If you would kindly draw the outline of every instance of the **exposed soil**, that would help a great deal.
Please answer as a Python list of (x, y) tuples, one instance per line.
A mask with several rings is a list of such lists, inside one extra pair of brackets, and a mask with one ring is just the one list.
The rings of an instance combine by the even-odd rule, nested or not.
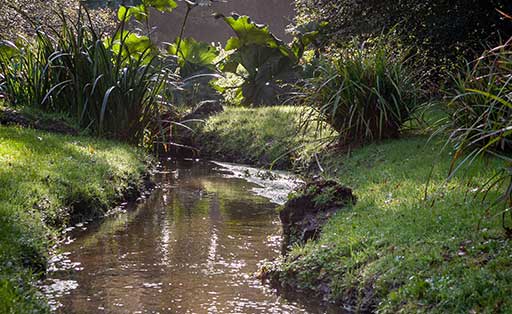
[(304, 244), (309, 240), (315, 240), (320, 234), (323, 226), (335, 213), (348, 207), (356, 203), (356, 198), (353, 194), (351, 189), (341, 185), (334, 181), (317, 180), (306, 184), (296, 191), (297, 195), (288, 201), (280, 212), (280, 218), (283, 230), (282, 254), (286, 255), (290, 248), (296, 244)]
[(5, 108), (0, 110), (0, 125), (17, 125), (28, 128), (32, 128), (41, 130), (51, 132), (70, 135), (78, 135), (79, 131), (75, 128), (62, 121), (55, 119), (40, 119), (26, 115), (15, 110), (10, 108)]

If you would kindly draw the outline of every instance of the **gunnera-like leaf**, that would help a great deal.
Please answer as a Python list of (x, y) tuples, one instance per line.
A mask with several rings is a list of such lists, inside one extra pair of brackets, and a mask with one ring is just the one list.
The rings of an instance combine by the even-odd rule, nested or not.
[[(168, 51), (169, 53), (178, 57), (178, 63), (181, 69), (181, 73), (183, 77), (187, 77), (197, 73), (210, 73), (215, 71), (215, 67), (214, 60), (219, 56), (219, 51), (213, 46), (205, 42), (196, 41), (194, 38), (182, 38), (184, 39), (177, 38), (175, 42), (169, 46)], [(177, 50), (179, 45), (179, 51)]]
[(126, 20), (127, 21), (133, 17), (140, 21), (147, 19), (149, 10), (150, 7), (155, 9), (161, 12), (171, 12), (177, 7), (177, 3), (173, 0), (142, 0), (139, 5), (131, 6), (120, 6), (117, 16), (120, 21)]

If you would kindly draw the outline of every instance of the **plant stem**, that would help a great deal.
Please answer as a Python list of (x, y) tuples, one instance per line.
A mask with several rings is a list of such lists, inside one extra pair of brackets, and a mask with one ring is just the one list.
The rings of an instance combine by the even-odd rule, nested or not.
[(187, 4), (187, 10), (181, 27), (180, 34), (178, 38), (177, 48), (176, 51), (176, 56), (178, 56), (178, 54), (180, 51), (180, 47), (185, 29), (186, 24), (190, 13), (193, 7), (189, 4)]

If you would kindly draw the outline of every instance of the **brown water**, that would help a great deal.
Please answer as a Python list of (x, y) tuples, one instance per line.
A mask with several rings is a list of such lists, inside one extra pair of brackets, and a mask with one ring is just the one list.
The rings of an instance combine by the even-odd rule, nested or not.
[(100, 224), (79, 225), (62, 248), (62, 254), (55, 256), (52, 260), (49, 278), (43, 287), (57, 313), (323, 313), (322, 309), (312, 306), (308, 308), (281, 298), (254, 277), (260, 261), (273, 259), (279, 255), (280, 227), (274, 204), (267, 199), (252, 192), (256, 185), (230, 175), (218, 166), (209, 163), (183, 162), (179, 164), (168, 162), (156, 177), (157, 187), (146, 200), (134, 208), (108, 218)]

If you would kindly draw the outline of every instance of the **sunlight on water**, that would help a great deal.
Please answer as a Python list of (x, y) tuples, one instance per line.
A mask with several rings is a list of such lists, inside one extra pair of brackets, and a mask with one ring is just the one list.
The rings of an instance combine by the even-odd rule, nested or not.
[[(186, 162), (178, 165), (169, 161), (156, 176), (157, 188), (145, 201), (132, 210), (126, 210), (108, 218), (100, 224), (89, 224), (85, 232), (78, 228), (69, 234), (70, 239), (61, 249), (66, 252), (52, 258), (49, 277), (42, 289), (49, 298), (56, 313), (320, 313), (281, 298), (255, 278), (259, 263), (279, 257), (280, 226), (273, 202), (278, 202), (296, 182), (285, 183), (286, 177), (280, 177), (276, 180), (240, 178), (239, 173), (255, 172), (252, 168), (246, 171), (231, 164), (227, 169), (218, 164)], [(271, 201), (254, 193), (262, 194), (267, 187), (263, 181), (272, 182)]]

